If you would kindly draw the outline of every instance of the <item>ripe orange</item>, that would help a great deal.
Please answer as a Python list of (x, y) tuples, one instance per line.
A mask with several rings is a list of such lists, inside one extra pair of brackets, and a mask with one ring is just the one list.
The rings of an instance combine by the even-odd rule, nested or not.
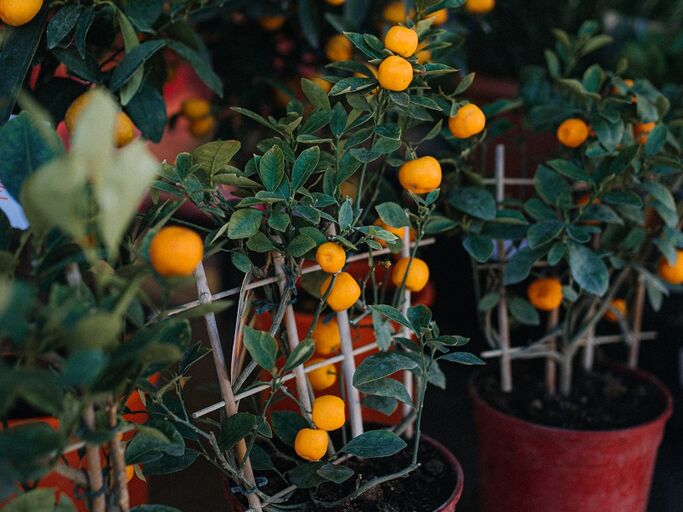
[(134, 465), (127, 465), (125, 469), (125, 470), (126, 483), (128, 483), (132, 480), (135, 475), (135, 470)]
[[(311, 371), (308, 374), (309, 380), (314, 391), (320, 391), (328, 389), (336, 383), (337, 379), (337, 372), (335, 367), (332, 363)], [(325, 361), (325, 358), (312, 358), (305, 363), (305, 367), (310, 366)]]
[(676, 255), (676, 259), (673, 265), (669, 264), (665, 257), (661, 259), (658, 265), (658, 272), (660, 277), (665, 281), (673, 285), (678, 285), (683, 284), (683, 250), (677, 250)]
[[(627, 304), (625, 300), (620, 298), (618, 298), (611, 301), (610, 307), (618, 311), (622, 318), (626, 318), (628, 310)], [(607, 321), (615, 323), (619, 321), (617, 314), (611, 309), (609, 309), (605, 312), (604, 317)]]
[(562, 285), (559, 279), (553, 278), (539, 278), (532, 282), (527, 289), (527, 295), (532, 305), (538, 309), (544, 311), (552, 311), (558, 308), (561, 304), (563, 296), (562, 291)]
[(475, 14), (484, 14), (488, 13), (494, 9), (495, 5), (495, 0), (467, 0), (465, 8), (468, 13)]
[(483, 131), (486, 125), (486, 118), (482, 110), (477, 106), (471, 103), (469, 103), (459, 108), (455, 115), (449, 118), (448, 125), (453, 136), (460, 139), (465, 139), (473, 136)]
[(345, 402), (340, 398), (333, 395), (324, 395), (315, 399), (312, 406), (312, 420), (317, 428), (326, 431), (333, 431), (342, 427), (345, 422)]
[(283, 27), (286, 21), (286, 17), (281, 15), (276, 15), (272, 16), (264, 16), (259, 19), (259, 25), (265, 30), (269, 32), (274, 32), (278, 30)]
[(190, 229), (178, 226), (169, 226), (161, 229), (152, 239), (149, 249), (149, 256), (152, 266), (157, 273), (165, 277), (182, 277), (191, 275), (203, 257), (203, 241), (197, 233)]
[(340, 191), (340, 195), (342, 198), (349, 197), (355, 199), (357, 195), (358, 189), (358, 183), (354, 180), (347, 180), (342, 182), (339, 187)]
[(412, 66), (408, 61), (401, 57), (393, 55), (388, 57), (383, 60), (379, 67), (378, 74), (378, 79), (381, 86), (388, 90), (400, 92), (408, 88), (413, 78), (413, 71)]
[(589, 135), (589, 127), (584, 120), (577, 118), (570, 118), (561, 123), (556, 132), (556, 136), (560, 143), (569, 148), (576, 148), (582, 145), (587, 139)]
[(448, 9), (441, 9), (432, 13), (425, 18), (428, 19), (432, 19), (432, 26), (439, 26), (445, 24), (448, 20)]
[(402, 26), (397, 25), (391, 28), (387, 33), (384, 40), (385, 47), (391, 51), (403, 57), (409, 57), (413, 55), (417, 49), (418, 43), (418, 36), (416, 31)]
[(329, 440), (327, 431), (321, 430), (317, 430), (309, 428), (303, 428), (296, 434), (294, 446), (296, 454), (303, 459), (313, 462), (318, 461), (326, 454)]
[(193, 121), (191, 121), (189, 128), (191, 134), (196, 138), (200, 138), (204, 137), (208, 135), (214, 130), (216, 125), (216, 119), (212, 116), (207, 116), (207, 117)]
[(16, 27), (24, 25), (30, 22), (37, 14), (40, 10), (43, 4), (43, 0), (0, 0), (0, 18), (5, 24)]
[(388, 22), (392, 24), (397, 24), (405, 22), (407, 18), (412, 18), (414, 15), (414, 11), (407, 13), (405, 7), (403, 0), (397, 0), (390, 2), (384, 7), (383, 12), (383, 18)]
[(418, 64), (423, 65), (431, 60), (432, 56), (430, 51), (425, 43), (419, 43), (417, 50), (416, 56)]
[[(342, 311), (348, 309), (354, 305), (360, 297), (361, 293), (360, 287), (355, 279), (348, 272), (341, 272), (336, 275), (334, 285), (327, 299), (327, 304), (336, 312)], [(329, 287), (333, 276), (329, 276), (322, 284), (320, 288), (320, 292), (321, 296), (325, 294)]]
[(208, 116), (211, 112), (211, 103), (204, 98), (192, 97), (184, 101), (182, 105), (182, 114), (190, 120), (193, 121), (202, 119)]
[(344, 4), (346, 0), (325, 0), (326, 2), (327, 3), (332, 6), (339, 6)]
[(413, 259), (408, 270), (408, 265), (410, 261), (410, 257), (403, 257), (394, 266), (392, 272), (392, 282), (396, 287), (400, 287), (406, 274), (407, 269), (408, 273), (405, 283), (405, 287), (412, 292), (419, 292), (427, 285), (429, 278), (429, 268), (425, 261), (418, 258)]
[[(374, 221), (373, 225), (378, 226), (392, 233), (398, 237), (402, 240), (404, 235), (404, 227), (397, 228), (389, 225), (384, 222), (379, 218)], [(412, 228), (410, 228), (409, 236), (411, 241), (415, 240), (415, 230)], [(386, 247), (388, 243), (383, 240), (379, 239), (375, 239), (382, 247)]]
[(325, 54), (329, 60), (333, 62), (350, 60), (352, 58), (353, 46), (350, 40), (342, 34), (334, 34), (327, 42), (325, 46)]
[[(90, 92), (86, 92), (73, 101), (69, 107), (65, 115), (65, 124), (69, 133), (73, 135), (76, 129), (79, 118), (92, 98)], [(135, 137), (134, 125), (128, 115), (123, 112), (119, 112), (117, 116), (117, 124), (114, 137), (116, 146), (120, 148), (130, 143)]]
[(634, 126), (634, 137), (639, 144), (644, 145), (647, 141), (650, 132), (656, 127), (656, 123), (652, 122), (646, 123), (636, 123)]
[(311, 335), (315, 343), (315, 352), (323, 356), (327, 356), (338, 352), (341, 344), (341, 338), (338, 323), (336, 317), (327, 322), (318, 321)]
[(316, 261), (324, 272), (331, 273), (337, 273), (343, 268), (346, 262), (346, 254), (343, 248), (339, 245), (333, 242), (325, 242), (319, 246), (316, 252)]
[(404, 163), (399, 170), (399, 181), (403, 188), (416, 194), (427, 194), (440, 186), (442, 178), (442, 172), (440, 164), (438, 160), (431, 156), (425, 156)]

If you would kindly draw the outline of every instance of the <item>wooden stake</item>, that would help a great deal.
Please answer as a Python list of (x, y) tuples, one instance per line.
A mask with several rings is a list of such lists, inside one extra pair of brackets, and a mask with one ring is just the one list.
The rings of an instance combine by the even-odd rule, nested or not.
[(642, 336), (642, 324), (645, 300), (645, 285), (643, 276), (639, 274), (636, 293), (634, 303), (633, 321), (632, 330), (632, 339), (629, 348), (629, 354), (628, 365), (632, 368), (636, 368), (638, 364), (640, 343)]
[[(87, 468), (90, 490), (92, 494), (92, 512), (105, 512), (106, 504), (106, 494), (102, 475), (99, 446), (94, 444), (86, 443), (85, 447), (87, 464)], [(94, 405), (90, 403), (85, 408), (83, 412), (83, 420), (86, 427), (91, 432), (96, 430)]]
[[(546, 359), (545, 378), (546, 390), (550, 395), (554, 395), (557, 390), (557, 364), (553, 357), (547, 357)], [(550, 312), (548, 319), (547, 326), (548, 331), (552, 331), (557, 325), (559, 321), (559, 307)], [(554, 336), (548, 340), (547, 347), (549, 351), (554, 352), (557, 350), (557, 341)]]
[[(501, 351), (502, 351), (501, 364), (501, 388), (503, 392), (511, 392), (513, 388), (512, 379), (511, 360), (509, 355), (510, 341), (508, 310), (505, 287), (502, 283), (502, 275), (504, 271), (506, 256), (505, 244), (503, 240), (497, 241), (498, 257), (501, 264), (501, 285), (499, 291), (500, 295), (498, 311), (498, 322)], [(505, 146), (501, 144), (497, 144), (495, 150), (495, 167), (496, 189), (496, 199), (500, 209), (505, 197)]]
[[(123, 447), (121, 442), (122, 434), (117, 432), (110, 442), (110, 447), (111, 457), (114, 474), (114, 479), (118, 493), (118, 500), (120, 512), (128, 512), (130, 509), (130, 505), (128, 487), (128, 483), (126, 477), (126, 467)], [(109, 424), (112, 428), (116, 426), (117, 422), (117, 404), (111, 403), (107, 410)]]
[[(412, 401), (414, 396), (414, 377), (412, 372), (408, 371), (403, 371), (403, 383)], [(402, 258), (410, 257), (410, 250), (411, 246), (410, 239), (410, 226), (404, 228), (402, 248)], [(405, 288), (403, 294), (403, 299), (401, 305), (401, 312), (406, 318), (408, 310), (411, 305), (411, 291)], [(408, 417), (412, 412), (412, 404), (404, 404), (402, 406), (402, 413), (404, 418)], [(406, 436), (412, 439), (414, 432), (414, 422), (411, 422), (406, 429)], [(400, 335), (405, 338), (411, 338), (411, 331), (406, 327), (402, 325)]]
[[(218, 329), (214, 313), (210, 313), (204, 316), (206, 325), (222, 399), (225, 403), (225, 410), (227, 417), (233, 417), (238, 411), (232, 389), (232, 385), (228, 375)], [(254, 475), (251, 464), (247, 457), (245, 461), (247, 449), (245, 440), (241, 439), (235, 447), (238, 463), (242, 464), (245, 481), (254, 489), (256, 488)], [(203, 265), (201, 262), (195, 271), (200, 305), (212, 302), (212, 297)], [(257, 512), (261, 512), (262, 508), (259, 497), (251, 491), (247, 496), (250, 508)]]

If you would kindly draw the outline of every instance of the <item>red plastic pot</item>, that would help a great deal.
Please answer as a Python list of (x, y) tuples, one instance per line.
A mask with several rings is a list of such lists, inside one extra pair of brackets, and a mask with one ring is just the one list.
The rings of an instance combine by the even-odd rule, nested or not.
[(663, 405), (663, 412), (651, 421), (624, 429), (601, 431), (580, 431), (542, 426), (506, 414), (494, 408), (481, 398), (473, 382), (470, 387), (474, 405), (478, 447), (481, 512), (616, 512), (645, 512), (657, 453), (666, 423), (672, 412), (672, 398), (668, 389), (655, 378), (644, 371), (622, 369), (658, 387)]
[[(429, 436), (422, 434), (421, 441), (434, 447), (440, 453), (447, 464), (451, 466), (452, 470), (456, 474), (456, 479), (452, 493), (446, 501), (439, 507), (432, 512), (455, 512), (457, 505), (461, 498), (464, 486), (464, 477), (461, 465), (454, 455), (443, 445)], [(246, 508), (242, 504), (230, 491), (230, 484), (227, 480), (224, 488), (226, 500), (228, 505), (227, 512), (245, 512)], [(426, 488), (425, 492), (430, 492)]]

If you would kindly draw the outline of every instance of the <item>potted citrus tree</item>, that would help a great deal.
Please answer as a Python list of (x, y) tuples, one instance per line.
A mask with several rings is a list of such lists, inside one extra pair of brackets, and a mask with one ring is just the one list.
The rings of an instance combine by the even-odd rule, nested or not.
[[(557, 30), (555, 49), (546, 51), (547, 70), (535, 70), (521, 88), (528, 122), (536, 128), (555, 131), (558, 143), (557, 157), (540, 164), (532, 178), (533, 191), (523, 197), (499, 197), (498, 213), (510, 219), (508, 230), (492, 232), (487, 221), (473, 223), (468, 236), (477, 238), (469, 250), (478, 261), (487, 262), (487, 279), (478, 300), (483, 330), (495, 356), (501, 356), (500, 375), (481, 375), (472, 383), (478, 438), (483, 510), (596, 510), (645, 511), (657, 449), (672, 406), (670, 394), (654, 377), (636, 369), (645, 300), (657, 311), (665, 294), (681, 285), (681, 219), (675, 195), (680, 185), (680, 146), (672, 126), (668, 100), (646, 80), (630, 81), (618, 71), (605, 70), (584, 57), (610, 42), (588, 21), (574, 37)], [(596, 346), (612, 341), (622, 341), (628, 352), (629, 368), (604, 362), (594, 365)], [(511, 348), (510, 325), (523, 327), (512, 334), (528, 341)], [(537, 363), (519, 362), (520, 372), (511, 370), (511, 358), (535, 359)], [(505, 184), (503, 178), (497, 180), (501, 191)]]

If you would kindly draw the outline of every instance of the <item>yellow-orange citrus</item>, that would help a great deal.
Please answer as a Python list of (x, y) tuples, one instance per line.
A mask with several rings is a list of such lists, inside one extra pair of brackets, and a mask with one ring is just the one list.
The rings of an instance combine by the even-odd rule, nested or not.
[(658, 265), (658, 272), (660, 277), (665, 281), (673, 285), (678, 285), (683, 284), (683, 250), (677, 250), (676, 254), (676, 258), (673, 264), (670, 264), (666, 258), (661, 259)]
[[(333, 310), (338, 312), (348, 309), (354, 305), (360, 297), (361, 293), (360, 287), (355, 279), (348, 272), (341, 272), (336, 275), (335, 282), (327, 299), (327, 303)], [(320, 288), (320, 294), (324, 295), (329, 287), (333, 276), (329, 276), (322, 284)]]
[(342, 198), (349, 197), (355, 200), (358, 190), (358, 185), (356, 181), (350, 180), (346, 180), (340, 184), (339, 189), (340, 187), (340, 195)]
[(388, 57), (383, 60), (379, 67), (378, 74), (378, 80), (381, 86), (385, 89), (398, 92), (403, 91), (408, 88), (413, 78), (413, 71), (412, 66), (408, 61), (401, 57), (393, 55)]
[(494, 9), (495, 5), (495, 0), (467, 0), (465, 7), (466, 11), (472, 14), (485, 14), (490, 12)]
[(37, 14), (40, 10), (43, 4), (43, 0), (0, 0), (0, 18), (5, 24), (16, 27), (24, 25), (30, 22)]
[[(427, 285), (429, 278), (429, 268), (425, 261), (414, 257), (411, 263), (409, 257), (400, 258), (393, 267), (392, 272), (392, 282), (398, 288), (402, 283), (407, 270), (407, 277), (405, 280), (405, 287), (412, 292), (419, 292)], [(407, 268), (410, 261), (410, 269)]]
[(272, 16), (264, 16), (259, 19), (259, 25), (265, 30), (270, 32), (274, 32), (278, 30), (283, 27), (286, 21), (286, 17), (282, 15), (276, 15)]
[(312, 77), (311, 76), (310, 80), (317, 84), (317, 85), (327, 93), (331, 90), (332, 84), (328, 81), (323, 78), (319, 75), (316, 75)]
[(430, 61), (432, 57), (431, 52), (424, 43), (419, 43), (417, 51), (416, 56), (418, 64), (423, 65)]
[(486, 125), (486, 118), (482, 110), (476, 105), (469, 103), (459, 108), (455, 115), (450, 117), (448, 123), (449, 129), (454, 137), (461, 139), (465, 139), (473, 136), (483, 131)]
[(312, 420), (317, 428), (326, 431), (333, 431), (342, 427), (345, 422), (345, 402), (340, 398), (333, 395), (324, 395), (315, 399), (312, 406)]
[(125, 470), (126, 483), (128, 483), (132, 480), (135, 475), (135, 470), (134, 465), (127, 465), (125, 469)]
[(337, 273), (343, 268), (346, 262), (346, 254), (343, 248), (339, 245), (333, 242), (325, 242), (319, 246), (316, 252), (316, 261), (324, 272), (331, 273)]
[(189, 98), (183, 102), (181, 111), (184, 116), (193, 121), (207, 117), (211, 112), (211, 103), (207, 100), (203, 98), (193, 97), (194, 98)]
[(563, 296), (562, 291), (562, 285), (559, 279), (553, 278), (539, 278), (532, 282), (527, 289), (527, 295), (532, 305), (538, 309), (544, 311), (552, 311), (558, 308), (561, 304)]
[(414, 11), (412, 10), (408, 13), (406, 12), (405, 5), (403, 0), (397, 0), (390, 2), (384, 7), (383, 12), (383, 18), (388, 22), (392, 24), (397, 24), (405, 22), (406, 18), (410, 18), (414, 15)]
[(650, 132), (656, 127), (656, 123), (652, 122), (646, 123), (636, 123), (634, 126), (634, 136), (636, 140), (639, 144), (644, 145), (647, 141)]
[(442, 172), (440, 164), (438, 160), (431, 156), (425, 156), (404, 163), (399, 170), (399, 181), (403, 188), (416, 194), (427, 194), (440, 186), (442, 178)]
[(212, 116), (208, 116), (201, 119), (195, 120), (190, 122), (189, 128), (190, 132), (194, 137), (199, 138), (204, 137), (208, 135), (214, 130), (216, 125), (216, 119)]
[(405, 27), (396, 25), (390, 29), (385, 36), (384, 43), (386, 48), (395, 53), (403, 57), (409, 57), (413, 55), (417, 49), (418, 43), (418, 36), (415, 30)]
[(157, 273), (166, 277), (182, 277), (191, 275), (203, 257), (203, 242), (200, 236), (193, 230), (179, 226), (168, 226), (161, 229), (152, 239), (149, 249), (149, 255), (152, 266)]
[[(335, 366), (332, 364), (327, 364), (308, 373), (309, 380), (314, 391), (321, 391), (329, 388), (335, 384), (337, 380), (337, 372)], [(325, 358), (313, 358), (305, 363), (306, 367), (319, 363), (324, 362)]]
[(339, 6), (344, 4), (346, 0), (325, 0), (326, 2), (327, 3), (332, 6)]
[[(382, 221), (382, 219), (378, 218), (372, 224), (378, 226), (395, 235), (402, 240), (404, 235), (404, 227), (399, 227), (397, 228), (389, 225)], [(411, 241), (415, 240), (415, 230), (412, 228), (410, 228), (409, 235)], [(375, 239), (382, 247), (386, 247), (387, 243), (383, 240), (379, 239)]]
[[(128, 115), (120, 111), (117, 115), (117, 121), (114, 138), (116, 146), (120, 148), (130, 143), (135, 137), (134, 125)], [(79, 119), (92, 97), (90, 92), (86, 92), (73, 101), (67, 110), (65, 117), (65, 124), (70, 134), (74, 133)]]
[(296, 434), (294, 446), (295, 451), (300, 458), (313, 462), (320, 460), (326, 454), (329, 440), (327, 431), (321, 430), (317, 430), (309, 428), (303, 428)]
[(353, 52), (353, 47), (351, 42), (347, 37), (342, 34), (334, 34), (327, 42), (325, 46), (325, 54), (328, 59), (333, 62), (350, 60)]
[(619, 321), (618, 317), (614, 310), (616, 310), (622, 318), (626, 318), (628, 310), (627, 304), (625, 300), (620, 298), (618, 298), (611, 301), (609, 309), (605, 312), (604, 317), (607, 321), (615, 323)]
[(432, 19), (432, 26), (439, 26), (445, 24), (448, 20), (448, 9), (441, 9), (432, 13), (425, 18), (428, 19)]
[(334, 318), (329, 321), (318, 321), (311, 335), (315, 343), (315, 352), (323, 356), (327, 356), (338, 352), (341, 344), (341, 338), (338, 323), (336, 318)]
[(563, 121), (557, 129), (556, 136), (559, 142), (565, 146), (571, 148), (576, 148), (582, 145), (587, 140), (590, 131), (586, 122), (578, 118), (573, 118)]

